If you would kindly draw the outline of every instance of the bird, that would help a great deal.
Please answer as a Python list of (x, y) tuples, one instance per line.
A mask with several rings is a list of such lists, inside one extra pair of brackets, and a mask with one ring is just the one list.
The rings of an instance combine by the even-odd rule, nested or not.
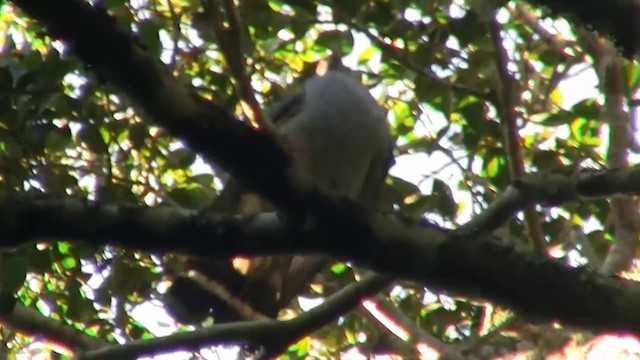
[[(267, 115), (286, 145), (297, 171), (303, 174), (322, 190), (328, 194), (350, 198), (366, 209), (379, 209), (386, 175), (393, 164), (393, 138), (386, 120), (386, 111), (375, 99), (359, 79), (357, 73), (345, 66), (339, 54), (332, 54), (322, 65), (316, 75), (306, 81), (301, 92), (288, 96), (267, 111)], [(280, 255), (251, 258), (244, 275), (233, 274), (228, 263), (196, 258), (190, 265), (208, 276), (226, 274), (229, 290), (260, 313), (272, 318), (308, 285), (309, 281), (331, 260), (325, 256), (317, 255)], [(255, 194), (237, 180), (230, 178), (210, 208), (213, 213), (251, 214), (272, 210), (268, 203)], [(173, 294), (188, 298), (192, 312), (202, 314), (212, 310), (216, 322), (232, 321), (238, 316), (221, 301), (210, 296), (196, 296), (189, 292), (197, 291), (197, 285), (189, 283), (184, 277), (174, 282)]]

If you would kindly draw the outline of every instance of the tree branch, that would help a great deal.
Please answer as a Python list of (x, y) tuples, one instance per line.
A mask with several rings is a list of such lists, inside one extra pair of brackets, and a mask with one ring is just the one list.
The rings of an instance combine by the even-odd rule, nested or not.
[[(500, 82), (498, 86), (499, 99), (496, 103), (502, 126), (504, 131), (503, 136), (511, 181), (519, 180), (525, 173), (522, 146), (517, 124), (518, 116), (516, 109), (519, 102), (520, 93), (517, 89), (515, 80), (508, 69), (509, 58), (503, 43), (500, 24), (494, 14), (488, 22), (489, 33), (493, 44), (497, 71)], [(546, 244), (540, 224), (540, 219), (534, 206), (525, 206), (524, 211), (524, 216), (531, 243), (536, 252), (540, 255), (546, 255)]]
[(270, 358), (284, 351), (288, 346), (307, 334), (317, 330), (331, 321), (358, 306), (362, 300), (379, 292), (388, 284), (389, 279), (385, 276), (373, 274), (364, 277), (359, 281), (351, 284), (328, 298), (325, 302), (309, 311), (291, 320), (284, 321), (270, 320), (241, 322), (217, 325), (187, 333), (180, 333), (154, 339), (134, 341), (126, 344), (113, 346), (81, 354), (75, 358), (78, 360), (117, 359), (127, 359), (163, 353), (219, 344), (247, 344), (264, 347), (266, 351), (261, 358)]
[(624, 194), (633, 195), (638, 194), (637, 181), (640, 181), (640, 166), (634, 166), (627, 169), (615, 169), (598, 171), (575, 168), (569, 168), (554, 172), (528, 174), (508, 187), (489, 207), (462, 226), (460, 230), (482, 234), (489, 234), (499, 228), (520, 211), (527, 206), (535, 203), (547, 207), (555, 206), (572, 201), (584, 201), (603, 198), (617, 194)]
[[(67, 200), (68, 212), (59, 214), (51, 212), (52, 204), (5, 200), (0, 212), (4, 227), (0, 240), (10, 246), (41, 236), (117, 244), (132, 248), (155, 249), (217, 256), (323, 252), (341, 259), (351, 259), (365, 266), (396, 277), (419, 281), (434, 289), (447, 289), (469, 295), (479, 295), (537, 318), (562, 320), (569, 324), (603, 330), (640, 331), (640, 315), (636, 305), (640, 299), (640, 289), (631, 281), (607, 278), (582, 269), (567, 269), (555, 261), (527, 255), (493, 241), (473, 241), (465, 231), (452, 233), (392, 216), (378, 216), (371, 220), (351, 201), (326, 196), (292, 174), (290, 160), (273, 138), (238, 121), (219, 107), (197, 96), (193, 90), (182, 87), (123, 32), (116, 29), (113, 19), (104, 12), (81, 0), (13, 0), (26, 12), (46, 25), (52, 35), (70, 45), (86, 65), (98, 72), (141, 106), (153, 119), (210, 161), (215, 161), (270, 200), (280, 209), (295, 215), (298, 227), (284, 226), (272, 213), (251, 218), (231, 218), (219, 219), (201, 214), (180, 215), (178, 210), (110, 207)], [(554, 178), (557, 174), (544, 175), (557, 182), (538, 187), (521, 180), (514, 184), (522, 201), (527, 202), (539, 200), (545, 205), (620, 191), (638, 193), (638, 170), (633, 169), (583, 176)]]
[(456, 92), (461, 97), (469, 95), (474, 96), (480, 99), (490, 99), (490, 94), (477, 89), (445, 80), (442, 79), (432, 72), (427, 66), (423, 66), (412, 61), (404, 50), (386, 42), (384, 39), (376, 35), (365, 26), (359, 24), (352, 20), (344, 19), (340, 19), (348, 26), (357, 30), (369, 38), (369, 40), (381, 49), (392, 55), (396, 60), (407, 68), (423, 76), (432, 82)]
[(58, 343), (74, 351), (79, 349), (86, 351), (100, 349), (111, 344), (101, 339), (90, 336), (83, 332), (74, 328), (71, 326), (46, 317), (34, 309), (28, 308), (20, 304), (16, 304), (11, 311), (0, 314), (0, 323), (1, 323), (26, 335), (37, 337), (43, 337), (50, 341)]
[[(318, 224), (309, 224), (303, 229), (290, 227), (280, 222), (275, 214), (262, 214), (250, 217), (220, 217), (168, 208), (120, 207), (108, 206), (75, 200), (40, 200), (19, 196), (0, 204), (0, 221), (4, 226), (0, 239), (0, 246), (15, 246), (32, 239), (54, 239), (63, 238), (102, 244), (108, 243), (135, 249), (183, 252), (190, 255), (214, 257), (322, 253), (344, 260), (349, 260), (393, 277), (418, 281), (425, 284), (433, 291), (447, 291), (467, 296), (484, 298), (520, 311), (523, 315), (541, 319), (552, 319), (597, 330), (640, 331), (640, 314), (634, 304), (640, 301), (640, 287), (632, 281), (605, 277), (584, 269), (565, 268), (558, 262), (519, 252), (496, 241), (477, 239), (487, 232), (468, 224), (456, 233), (391, 215), (379, 215), (372, 219), (372, 232), (367, 234), (350, 232), (348, 227), (327, 228)], [(545, 206), (617, 193), (640, 193), (640, 166), (626, 170), (539, 174), (524, 178), (512, 186), (505, 208), (493, 207), (494, 217), (485, 216), (486, 224), (493, 224), (510, 211), (519, 211), (515, 204), (528, 204), (536, 200)]]
[(589, 27), (603, 34), (613, 37), (617, 46), (621, 48), (626, 57), (632, 58), (640, 53), (640, 24), (637, 20), (640, 16), (640, 0), (620, 0), (607, 2), (605, 7), (600, 0), (584, 0), (577, 2), (565, 0), (529, 0), (530, 3), (543, 7), (552, 11), (554, 15), (564, 15), (570, 18), (574, 23), (578, 23), (582, 25), (589, 25)]
[[(223, 108), (199, 96), (192, 87), (183, 86), (155, 59), (146, 54), (130, 35), (117, 28), (114, 19), (102, 9), (80, 0), (64, 0), (53, 2), (42, 0), (17, 0), (13, 2), (29, 15), (38, 20), (45, 26), (52, 37), (66, 42), (87, 67), (98, 73), (141, 107), (152, 119), (210, 162), (216, 163), (254, 189), (284, 211), (294, 213), (304, 213), (306, 198), (311, 196), (301, 190), (312, 187), (292, 176), (291, 159), (274, 138), (262, 131), (257, 131), (234, 117)], [(307, 193), (316, 194), (310, 189)]]
[[(625, 168), (629, 166), (628, 156), (633, 136), (630, 125), (633, 121), (625, 110), (628, 92), (623, 61), (617, 55), (611, 44), (594, 34), (586, 31), (579, 31), (578, 36), (586, 50), (594, 60), (594, 67), (598, 70), (600, 90), (604, 95), (601, 120), (609, 126), (609, 138), (606, 159), (607, 168)], [(638, 236), (640, 231), (637, 201), (629, 197), (615, 197), (610, 200), (612, 212), (613, 233), (614, 241), (600, 269), (605, 274), (614, 274), (629, 268), (635, 256)]]
[[(246, 115), (262, 129), (269, 133), (273, 138), (281, 140), (273, 124), (264, 111), (254, 95), (254, 91), (251, 85), (251, 80), (246, 71), (246, 62), (244, 54), (242, 52), (243, 30), (237, 10), (233, 0), (207, 0), (202, 2), (206, 15), (210, 20), (218, 40), (218, 44), (224, 57), (228, 67), (235, 81), (235, 87), (244, 109)], [(228, 26), (224, 26), (223, 16), (222, 12), (218, 9), (223, 8), (226, 15)]]

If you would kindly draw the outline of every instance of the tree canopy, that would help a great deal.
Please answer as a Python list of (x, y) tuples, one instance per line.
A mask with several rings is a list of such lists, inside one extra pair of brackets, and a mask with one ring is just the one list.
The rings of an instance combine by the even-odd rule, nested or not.
[[(398, 358), (508, 358), (521, 354), (562, 357), (595, 351), (593, 345), (640, 333), (640, 286), (634, 281), (640, 225), (636, 196), (640, 191), (637, 113), (640, 66), (634, 58), (640, 48), (637, 1), (583, 2), (579, 9), (567, 1), (496, 2), (478, 1), (359, 0), (355, 1), (166, 0), (152, 1), (14, 0), (0, 4), (0, 222), (0, 322), (3, 354), (75, 357), (79, 359), (132, 358), (178, 351), (197, 357), (229, 356), (227, 345), (259, 357), (305, 358), (388, 355)], [(291, 170), (290, 156), (274, 134), (264, 110), (297, 90), (329, 54), (342, 54), (384, 108), (395, 140), (396, 164), (386, 181), (384, 212), (371, 214), (350, 201), (321, 192)], [(237, 301), (219, 274), (189, 274), (237, 310), (243, 319), (225, 324), (209, 318), (195, 326), (164, 312), (171, 305), (166, 293), (189, 256), (225, 260), (272, 254), (325, 254), (333, 259), (274, 320)], [(218, 215), (207, 210), (231, 175), (273, 204), (276, 213)]]

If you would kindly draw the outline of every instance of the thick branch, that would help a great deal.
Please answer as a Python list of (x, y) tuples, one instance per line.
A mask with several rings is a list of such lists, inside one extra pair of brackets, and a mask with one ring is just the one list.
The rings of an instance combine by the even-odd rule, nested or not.
[[(31, 239), (64, 238), (102, 244), (109, 243), (135, 249), (174, 251), (200, 256), (267, 255), (298, 253), (325, 253), (344, 260), (349, 260), (393, 277), (418, 281), (435, 291), (444, 290), (467, 296), (479, 296), (513, 308), (526, 315), (545, 320), (560, 320), (569, 324), (597, 329), (640, 332), (640, 313), (635, 305), (640, 299), (640, 288), (634, 282), (604, 277), (584, 269), (566, 268), (557, 262), (522, 253), (497, 242), (477, 239), (478, 233), (473, 228), (452, 233), (432, 226), (389, 215), (378, 215), (373, 220), (373, 232), (365, 236), (361, 233), (353, 233), (342, 227), (328, 229), (315, 224), (309, 224), (303, 229), (293, 229), (280, 222), (275, 214), (263, 214), (251, 217), (223, 218), (166, 208), (111, 207), (70, 200), (58, 201), (17, 198), (8, 201), (0, 207), (0, 219), (4, 227), (0, 239), (0, 246), (15, 246)], [(619, 190), (638, 193), (640, 168), (608, 172), (540, 175), (539, 182), (522, 182), (515, 193), (532, 202), (535, 196), (546, 205), (598, 195)]]
[(606, 35), (613, 37), (617, 46), (621, 48), (625, 56), (631, 58), (640, 53), (640, 22), (637, 21), (640, 17), (640, 0), (619, 0), (606, 2), (606, 4), (599, 0), (584, 0), (580, 1), (558, 0), (529, 0), (530, 3), (550, 9), (556, 15), (566, 15), (575, 23), (579, 23)]

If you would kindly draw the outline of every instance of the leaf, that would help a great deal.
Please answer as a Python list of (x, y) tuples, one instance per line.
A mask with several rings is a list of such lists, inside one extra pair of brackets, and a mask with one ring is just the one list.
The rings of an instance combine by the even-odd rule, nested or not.
[(420, 194), (420, 190), (418, 186), (412, 183), (401, 178), (392, 176), (391, 175), (388, 177), (390, 186), (385, 187), (383, 194), (384, 199), (383, 203), (388, 205), (389, 208), (392, 204), (401, 203), (405, 200), (404, 199), (412, 195)]
[(558, 152), (553, 150), (540, 150), (533, 153), (532, 164), (534, 166), (540, 170), (549, 170), (558, 169), (562, 168), (563, 164), (561, 160)]
[(501, 167), (505, 161), (503, 157), (499, 156), (491, 156), (484, 160), (483, 174), (490, 178), (494, 178), (498, 176), (500, 171)]
[(211, 203), (215, 195), (215, 192), (208, 188), (203, 188), (199, 186), (193, 187), (183, 187), (175, 188), (168, 192), (168, 197), (179, 205), (189, 209), (199, 209)]
[(25, 256), (13, 253), (6, 252), (2, 254), (0, 266), (0, 288), (3, 293), (8, 293), (15, 294), (23, 285), (26, 278), (28, 264), (27, 259)]
[(559, 88), (554, 88), (549, 95), (549, 99), (552, 103), (552, 104), (556, 106), (560, 106), (564, 103), (564, 99), (563, 98), (562, 93)]
[(86, 298), (81, 291), (81, 283), (75, 279), (68, 279), (67, 285), (65, 289), (68, 295), (68, 307), (65, 315), (71, 320), (83, 323), (92, 318), (96, 313), (92, 301)]
[(77, 187), (78, 183), (77, 179), (69, 172), (59, 167), (46, 167), (39, 170), (39, 180), (45, 189), (52, 193), (58, 194), (63, 193), (68, 189)]
[(189, 167), (194, 163), (196, 159), (196, 155), (191, 149), (184, 147), (173, 150), (166, 156), (167, 163), (171, 169), (185, 169)]
[(626, 62), (626, 72), (629, 89), (637, 89), (640, 83), (640, 63), (636, 62)]
[(128, 0), (102, 0), (101, 4), (105, 7), (104, 8), (108, 10), (119, 7), (123, 7), (126, 3), (127, 5)]
[(192, 176), (190, 179), (191, 182), (196, 183), (206, 188), (210, 188), (213, 189), (214, 185), (214, 181), (215, 177), (211, 174), (199, 174)]
[(337, 50), (341, 51), (343, 53), (350, 53), (353, 47), (354, 43), (354, 39), (352, 34), (350, 31), (331, 30), (320, 33), (316, 41), (316, 44), (328, 49)]
[[(596, 230), (587, 234), (587, 237), (592, 247), (596, 254), (600, 259), (604, 259), (608, 254), (610, 247), (612, 244), (612, 239), (611, 235), (607, 232), (602, 230)], [(640, 255), (638, 249), (636, 249), (636, 257)]]
[(128, 139), (131, 144), (133, 149), (139, 150), (145, 145), (145, 141), (148, 135), (148, 125), (141, 123), (134, 123), (129, 126), (128, 133)]
[(575, 117), (575, 116), (572, 112), (564, 110), (560, 110), (556, 112), (551, 114), (550, 114), (545, 118), (538, 123), (545, 126), (555, 127), (562, 125), (566, 125), (570, 123)]
[(158, 21), (154, 19), (150, 19), (142, 21), (137, 24), (138, 28), (138, 32), (140, 40), (146, 49), (149, 53), (156, 57), (160, 55), (162, 50), (162, 46), (159, 35), (159, 31), (161, 27), (158, 25)]
[(86, 124), (77, 132), (77, 138), (80, 142), (86, 146), (92, 151), (97, 154), (105, 154), (108, 152), (108, 148), (104, 138), (96, 125), (90, 124)]
[(109, 292), (115, 296), (124, 297), (132, 295), (137, 295), (141, 300), (149, 295), (151, 288), (151, 281), (158, 276), (152, 273), (149, 269), (141, 266), (132, 260), (123, 257), (115, 261), (107, 278), (106, 282), (109, 288)]
[(358, 64), (361, 64), (360, 65), (369, 63), (369, 62), (373, 56), (379, 53), (379, 51), (376, 47), (372, 46), (368, 46), (370, 47), (365, 48), (360, 54), (358, 58)]
[(65, 270), (71, 270), (75, 268), (76, 268), (77, 264), (75, 257), (69, 256), (61, 260), (61, 262), (60, 262), (62, 266)]
[(136, 323), (128, 324), (125, 329), (126, 334), (134, 340), (137, 340), (145, 338), (149, 338), (149, 333), (147, 329), (139, 323), (135, 322)]
[(465, 48), (470, 44), (475, 42), (484, 36), (485, 36), (485, 23), (478, 15), (475, 11), (467, 11), (463, 17), (455, 19), (450, 19), (447, 26), (450, 28), (452, 35), (456, 38), (459, 43), (461, 48)]
[(596, 120), (600, 119), (600, 109), (598, 104), (595, 99), (585, 99), (573, 105), (570, 111), (576, 117), (580, 117), (585, 119)]
[(10, 68), (6, 67), (0, 67), (0, 96), (7, 96), (8, 98), (7, 94), (11, 92), (13, 88), (13, 76), (10, 70)]
[(361, 5), (356, 1), (337, 1), (332, 4), (332, 9), (334, 13), (334, 18), (344, 18), (348, 19), (357, 17), (358, 13), (361, 9)]
[(448, 184), (440, 179), (435, 178), (433, 181), (432, 194), (437, 198), (438, 202), (437, 201), (438, 209), (442, 215), (449, 218), (454, 218), (457, 212), (458, 206), (453, 197), (453, 194)]
[(57, 152), (61, 152), (71, 145), (72, 141), (72, 136), (70, 128), (68, 126), (58, 127), (56, 126), (49, 131), (45, 141), (45, 151), (49, 154)]
[(343, 274), (348, 268), (346, 264), (344, 263), (337, 263), (331, 266), (331, 271), (335, 274)]

